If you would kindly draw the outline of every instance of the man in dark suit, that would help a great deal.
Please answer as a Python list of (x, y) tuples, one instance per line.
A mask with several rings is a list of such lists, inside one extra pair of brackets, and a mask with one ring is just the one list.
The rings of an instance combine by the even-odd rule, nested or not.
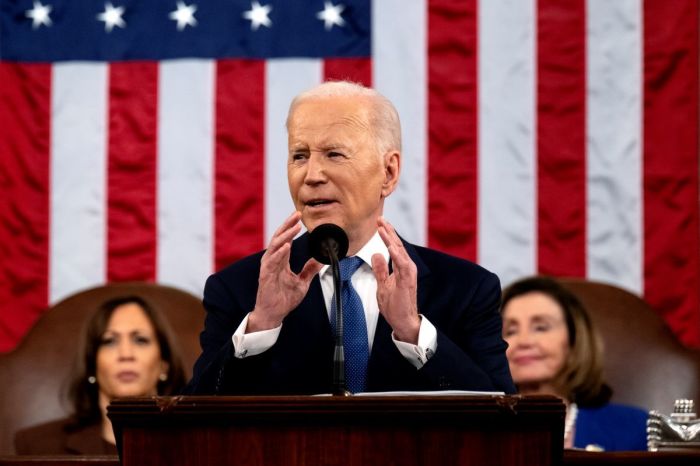
[(334, 342), (332, 319), (333, 278), (330, 270), (309, 256), (307, 233), (294, 240), (301, 230), (300, 219), (309, 231), (322, 224), (332, 223), (344, 228), (349, 240), (348, 256), (358, 256), (359, 269), (351, 274), (350, 284), (360, 301), (361, 341), (370, 356), (362, 368), (358, 391), (431, 390), (474, 390), (515, 392), (505, 356), (506, 345), (501, 336), (500, 285), (497, 277), (474, 263), (404, 242), (382, 216), (384, 201), (398, 185), (401, 162), (401, 143), (399, 117), (393, 105), (376, 91), (351, 83), (337, 82), (323, 84), (296, 97), (290, 107), (287, 124), (289, 138), (288, 181), (296, 211), (277, 229), (266, 250), (243, 259), (208, 278), (204, 293), (207, 316), (201, 340), (203, 351), (194, 368), (194, 375), (185, 392), (191, 394), (310, 394), (331, 392)]

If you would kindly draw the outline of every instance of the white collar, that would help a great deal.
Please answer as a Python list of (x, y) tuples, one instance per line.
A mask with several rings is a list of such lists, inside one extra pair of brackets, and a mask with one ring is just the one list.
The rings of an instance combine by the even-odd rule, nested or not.
[[(371, 257), (375, 254), (381, 254), (388, 263), (389, 259), (389, 251), (377, 231), (370, 239), (354, 256), (361, 258), (365, 264), (372, 268)], [(324, 275), (330, 267), (329, 265), (325, 265), (320, 271), (320, 275)]]

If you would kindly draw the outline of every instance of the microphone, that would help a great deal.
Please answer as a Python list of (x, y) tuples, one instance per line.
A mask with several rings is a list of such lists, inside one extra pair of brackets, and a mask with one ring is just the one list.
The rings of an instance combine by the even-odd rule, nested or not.
[(338, 261), (342, 259), (346, 256), (349, 244), (348, 237), (342, 228), (334, 224), (328, 223), (317, 226), (310, 234), (309, 241), (310, 255), (323, 264), (332, 265), (334, 257)]
[(333, 395), (346, 396), (350, 394), (346, 389), (344, 365), (343, 326), (340, 280), (339, 261), (346, 256), (349, 244), (348, 238), (343, 229), (336, 225), (328, 223), (317, 226), (309, 235), (309, 248), (311, 256), (322, 263), (331, 265), (333, 276), (335, 304), (335, 320), (336, 324), (335, 339), (335, 346), (333, 360)]

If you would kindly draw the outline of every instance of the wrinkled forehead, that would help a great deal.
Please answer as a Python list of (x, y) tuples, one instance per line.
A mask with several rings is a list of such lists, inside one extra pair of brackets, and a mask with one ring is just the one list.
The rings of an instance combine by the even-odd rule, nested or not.
[(361, 125), (368, 128), (374, 102), (370, 99), (362, 96), (323, 96), (321, 97), (309, 97), (297, 103), (291, 107), (288, 119), (288, 130), (313, 123)]
[(288, 127), (289, 143), (291, 147), (301, 144), (316, 144), (343, 143), (345, 138), (355, 140), (362, 135), (368, 136), (372, 133), (369, 116), (369, 109), (357, 102), (345, 100), (327, 98), (308, 100), (300, 103), (294, 110), (290, 116)]

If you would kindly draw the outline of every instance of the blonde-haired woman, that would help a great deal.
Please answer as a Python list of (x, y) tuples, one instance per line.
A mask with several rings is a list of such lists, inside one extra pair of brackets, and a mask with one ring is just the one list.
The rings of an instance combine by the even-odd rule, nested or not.
[(502, 300), (503, 335), (509, 346), (506, 353), (514, 382), (521, 394), (548, 394), (562, 397), (567, 405), (564, 444), (565, 448), (581, 448), (610, 451), (631, 450), (646, 450), (646, 412), (638, 408), (610, 403), (612, 392), (603, 377), (602, 341), (587, 312), (576, 296), (553, 279), (545, 277), (531, 277), (513, 283), (504, 290)]

